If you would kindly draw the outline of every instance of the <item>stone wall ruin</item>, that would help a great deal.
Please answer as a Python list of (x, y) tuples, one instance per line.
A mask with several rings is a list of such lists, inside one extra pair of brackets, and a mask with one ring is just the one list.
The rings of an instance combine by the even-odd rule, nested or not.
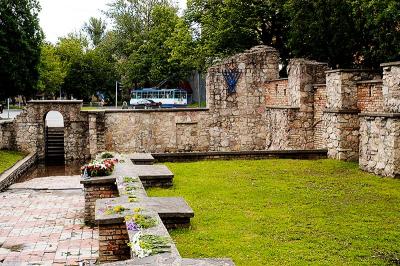
[[(400, 62), (383, 64), (383, 76), (368, 70), (329, 70), (327, 64), (303, 59), (292, 59), (288, 67), (288, 79), (279, 79), (279, 54), (275, 49), (265, 46), (257, 46), (250, 50), (227, 59), (210, 68), (207, 75), (207, 108), (197, 109), (117, 110), (80, 111), (81, 102), (39, 101), (31, 101), (22, 114), (13, 121), (0, 123), (0, 148), (17, 149), (29, 152), (38, 152), (40, 158), (43, 158), (44, 115), (51, 110), (59, 111), (65, 119), (66, 160), (86, 159), (99, 152), (107, 150), (128, 153), (138, 152), (157, 153), (196, 152), (260, 151), (271, 150), (304, 150), (327, 149), (329, 158), (344, 160), (359, 160), (361, 169), (385, 176), (400, 176), (399, 144), (400, 110)], [(234, 93), (229, 93), (223, 71), (239, 70), (240, 76)]]

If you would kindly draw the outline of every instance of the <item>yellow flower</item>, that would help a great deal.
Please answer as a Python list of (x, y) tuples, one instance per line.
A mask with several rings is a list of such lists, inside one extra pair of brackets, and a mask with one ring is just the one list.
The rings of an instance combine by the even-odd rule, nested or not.
[(120, 206), (115, 206), (114, 208), (114, 212), (118, 213), (124, 211), (125, 210), (124, 207)]

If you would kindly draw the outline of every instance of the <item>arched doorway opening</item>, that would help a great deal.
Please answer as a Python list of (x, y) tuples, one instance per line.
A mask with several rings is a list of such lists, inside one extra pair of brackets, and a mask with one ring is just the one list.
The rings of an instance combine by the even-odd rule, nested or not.
[(65, 159), (64, 140), (64, 119), (61, 113), (57, 111), (51, 111), (46, 114), (45, 119), (45, 153), (46, 163), (51, 164), (59, 164), (64, 163)]

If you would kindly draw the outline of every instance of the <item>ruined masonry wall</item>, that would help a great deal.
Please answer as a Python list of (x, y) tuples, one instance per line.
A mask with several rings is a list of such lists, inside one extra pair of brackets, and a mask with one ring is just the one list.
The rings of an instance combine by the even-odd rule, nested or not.
[(9, 150), (16, 149), (15, 144), (15, 133), (14, 124), (10, 121), (6, 121), (4, 122), (0, 122), (0, 150), (2, 149)]
[(360, 161), (359, 159), (360, 168), (366, 171), (385, 176), (400, 176), (400, 118), (395, 119), (388, 117), (371, 117), (366, 116), (361, 117), (360, 126), (361, 137), (360, 142)]
[[(327, 64), (301, 59), (292, 59), (288, 66), (288, 79), (279, 79), (279, 54), (275, 49), (265, 46), (259, 46), (222, 61), (209, 69), (207, 77), (207, 108), (200, 109), (118, 110), (95, 111), (81, 112), (81, 101), (32, 101), (14, 121), (0, 123), (0, 149), (16, 149), (27, 152), (37, 152), (39, 158), (44, 158), (44, 119), (48, 111), (58, 111), (64, 116), (65, 132), (65, 148), (67, 160), (79, 159), (84, 160), (97, 153), (106, 150), (121, 152), (152, 152), (159, 153), (225, 151), (328, 149), (328, 157), (341, 160), (359, 160), (361, 169), (387, 176), (399, 176), (400, 86), (400, 62), (382, 64), (383, 77), (367, 70), (340, 70), (328, 71)], [(238, 69), (241, 73), (235, 93), (229, 94), (223, 72), (230, 69)]]
[(359, 106), (362, 111), (360, 115), (360, 149), (359, 160), (360, 168), (366, 171), (385, 176), (400, 177), (400, 62), (382, 64), (383, 70), (383, 77), (382, 81), (378, 80), (369, 81), (364, 84), (359, 84)]

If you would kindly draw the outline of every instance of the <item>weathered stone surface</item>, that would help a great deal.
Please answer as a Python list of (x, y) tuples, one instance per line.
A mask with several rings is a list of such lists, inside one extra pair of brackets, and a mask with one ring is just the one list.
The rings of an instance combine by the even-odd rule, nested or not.
[[(51, 110), (63, 113), (65, 124), (65, 160), (79, 159), (84, 160), (98, 152), (107, 150), (126, 153), (144, 152), (159, 153), (182, 153), (227, 152), (328, 149), (329, 157), (344, 160), (358, 160), (360, 139), (367, 131), (359, 131), (360, 124), (359, 113), (364, 113), (377, 120), (387, 117), (387, 113), (395, 114), (400, 111), (400, 62), (383, 64), (383, 78), (369, 70), (337, 70), (327, 71), (327, 64), (301, 59), (292, 59), (289, 65), (288, 79), (279, 79), (279, 54), (275, 49), (267, 46), (259, 46), (245, 52), (231, 57), (217, 64), (209, 69), (206, 82), (208, 107), (203, 109), (111, 110), (80, 112), (80, 101), (34, 101), (29, 103), (22, 114), (12, 122), (0, 122), (0, 148), (21, 150), (27, 152), (37, 152), (40, 159), (44, 157), (44, 116)], [(241, 72), (235, 93), (229, 93), (223, 72), (233, 68), (237, 69)], [(382, 168), (382, 164), (371, 163), (369, 169)], [(149, 160), (140, 163), (151, 163)]]
[(366, 171), (385, 176), (389, 176), (393, 177), (400, 176), (400, 118), (371, 117), (367, 116), (362, 116), (360, 124), (360, 132), (361, 136), (360, 141), (360, 158), (359, 160), (360, 168)]
[(383, 89), (384, 107), (384, 111), (391, 112), (400, 112), (400, 62), (394, 62), (392, 63), (382, 64), (383, 69), (384, 73), (383, 78)]

